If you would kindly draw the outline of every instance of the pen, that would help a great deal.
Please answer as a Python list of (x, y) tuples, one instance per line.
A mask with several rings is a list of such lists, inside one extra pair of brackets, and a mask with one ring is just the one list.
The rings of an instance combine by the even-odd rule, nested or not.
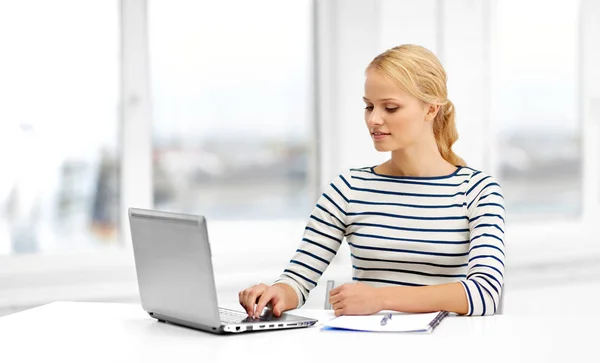
[(380, 323), (383, 326), (387, 324), (388, 320), (391, 320), (392, 318), (392, 314), (390, 313), (388, 314), (386, 314), (382, 319)]

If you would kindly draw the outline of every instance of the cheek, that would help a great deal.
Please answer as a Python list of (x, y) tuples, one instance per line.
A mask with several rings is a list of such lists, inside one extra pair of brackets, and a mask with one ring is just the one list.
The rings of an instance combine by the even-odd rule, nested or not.
[(400, 134), (404, 134), (409, 133), (414, 129), (415, 129), (418, 124), (415, 119), (412, 115), (405, 113), (396, 113), (398, 114), (391, 115), (389, 124), (391, 129), (390, 132), (394, 133), (394, 130)]
[(424, 122), (420, 121), (419, 118), (414, 115), (406, 114), (400, 114), (393, 117), (393, 122), (389, 122), (390, 128), (390, 132), (394, 135), (394, 139), (401, 141), (409, 141), (417, 137), (423, 130)]

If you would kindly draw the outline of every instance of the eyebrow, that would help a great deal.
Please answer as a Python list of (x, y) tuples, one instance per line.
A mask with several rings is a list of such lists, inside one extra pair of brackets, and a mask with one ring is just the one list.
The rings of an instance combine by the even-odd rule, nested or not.
[[(400, 101), (399, 99), (393, 98), (384, 98), (382, 99), (377, 100), (379, 101)], [(364, 101), (370, 102), (369, 101), (366, 97), (362, 97)]]

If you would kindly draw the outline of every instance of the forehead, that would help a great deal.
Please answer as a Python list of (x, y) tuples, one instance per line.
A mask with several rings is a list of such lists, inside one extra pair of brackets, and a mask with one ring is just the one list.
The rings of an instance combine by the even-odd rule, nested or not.
[(390, 97), (404, 98), (410, 95), (389, 77), (381, 72), (374, 69), (371, 69), (367, 71), (365, 79), (365, 97), (372, 100), (383, 98), (392, 98)]

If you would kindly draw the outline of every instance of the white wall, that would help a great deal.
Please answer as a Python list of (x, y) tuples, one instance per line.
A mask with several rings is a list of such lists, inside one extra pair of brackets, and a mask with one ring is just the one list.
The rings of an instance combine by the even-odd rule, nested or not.
[[(378, 53), (382, 52), (388, 49), (401, 44), (417, 44), (425, 47), (440, 56), (439, 52), (441, 48), (439, 42), (440, 18), (439, 4), (439, 0), (424, 0), (420, 1), (406, 0), (379, 0), (379, 4), (378, 21), (379, 25), (378, 44)], [(372, 53), (371, 60), (376, 55)]]

